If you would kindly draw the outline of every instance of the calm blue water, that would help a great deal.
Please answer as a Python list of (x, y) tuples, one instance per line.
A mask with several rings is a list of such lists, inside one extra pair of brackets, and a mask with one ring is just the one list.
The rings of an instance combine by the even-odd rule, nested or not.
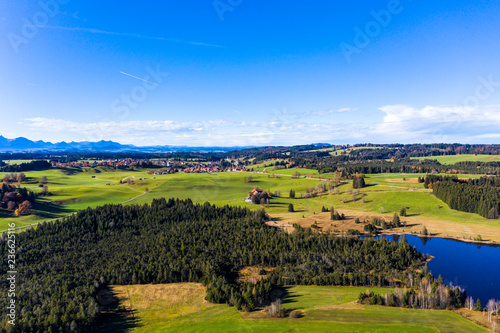
[[(472, 296), (475, 300), (480, 299), (483, 306), (490, 298), (500, 299), (500, 247), (473, 244), (457, 241), (438, 238), (423, 238), (412, 235), (405, 235), (406, 239), (409, 244), (416, 247), (422, 253), (431, 255), (436, 258), (431, 260), (428, 264), (429, 270), (436, 278), (441, 274), (445, 284), (453, 283), (453, 285), (462, 287), (466, 289), (467, 295)], [(400, 236), (385, 236), (386, 239), (391, 240), (398, 241)]]

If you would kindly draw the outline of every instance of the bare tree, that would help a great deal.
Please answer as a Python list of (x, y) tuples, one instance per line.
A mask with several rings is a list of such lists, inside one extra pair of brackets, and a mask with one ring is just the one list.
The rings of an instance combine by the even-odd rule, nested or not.
[(284, 309), (282, 309), (281, 302), (281, 301), (282, 300), (278, 299), (274, 302), (272, 302), (270, 306), (266, 307), (265, 311), (268, 316), (273, 317), (284, 317)]
[(492, 316), (494, 313), (498, 311), (499, 304), (500, 302), (498, 302), (494, 299), (490, 299), (487, 304), (486, 307), (488, 314), (488, 322), (492, 323)]
[(465, 308), (468, 308), (469, 310), (473, 310), (473, 309), (475, 305), (474, 298), (473, 300), (472, 296), (470, 296), (466, 298), (465, 304)]

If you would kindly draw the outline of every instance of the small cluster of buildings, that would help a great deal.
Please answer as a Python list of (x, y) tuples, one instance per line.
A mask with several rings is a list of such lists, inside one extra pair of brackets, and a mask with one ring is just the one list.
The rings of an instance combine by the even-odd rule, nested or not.
[(247, 202), (251, 203), (252, 201), (252, 197), (256, 195), (260, 195), (264, 194), (265, 190), (264, 189), (260, 189), (257, 187), (255, 187), (255, 188), (251, 190), (245, 200), (245, 202)]
[(128, 159), (103, 160), (94, 161), (90, 160), (83, 160), (75, 161), (63, 162), (51, 161), (52, 167), (66, 168), (69, 167), (116, 167), (114, 168), (123, 167), (148, 165), (150, 165), (152, 161), (150, 160), (126, 158)]
[(134, 167), (152, 168), (148, 172), (148, 174), (160, 175), (178, 173), (178, 172), (193, 173), (215, 173), (219, 172), (244, 171), (242, 172), (250, 171), (243, 165), (235, 165), (227, 162), (223, 163), (219, 161), (205, 162), (192, 162), (186, 161), (164, 160), (155, 159), (153, 160), (127, 158), (127, 159), (104, 160), (94, 161), (85, 160), (65, 162), (51, 162), (52, 167), (64, 168), (73, 167), (111, 167), (115, 168)]

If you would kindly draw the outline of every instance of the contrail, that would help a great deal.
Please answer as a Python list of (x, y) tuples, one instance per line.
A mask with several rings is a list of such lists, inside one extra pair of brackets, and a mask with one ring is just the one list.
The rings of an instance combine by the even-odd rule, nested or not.
[(153, 84), (155, 84), (146, 80), (135, 76), (124, 72), (120, 71), (120, 73), (134, 78), (148, 83)]
[(128, 33), (123, 33), (107, 31), (89, 28), (83, 28), (63, 27), (55, 26), (35, 25), (36, 28), (52, 29), (73, 31), (77, 31), (98, 34), (102, 34), (120, 36), (133, 37), (137, 38), (155, 40), (194, 45), (201, 46), (219, 48), (224, 48), (223, 46), (193, 41), (186, 41), (177, 39), (161, 37), (155, 37), (142, 35), (138, 34)]

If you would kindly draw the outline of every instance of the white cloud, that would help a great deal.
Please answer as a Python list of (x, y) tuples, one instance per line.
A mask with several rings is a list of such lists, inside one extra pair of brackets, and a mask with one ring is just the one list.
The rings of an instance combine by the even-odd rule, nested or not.
[[(478, 108), (447, 106), (428, 106), (420, 108), (404, 105), (388, 105), (378, 108), (383, 114), (381, 121), (373, 124), (353, 123), (338, 123), (326, 122), (321, 116), (317, 121), (311, 116), (305, 118), (304, 113), (290, 113), (285, 110), (272, 112), (263, 121), (238, 121), (218, 120), (183, 122), (168, 120), (116, 121), (104, 121), (88, 123), (42, 117), (25, 119), (23, 126), (27, 126), (32, 134), (42, 139), (53, 137), (68, 141), (76, 140), (85, 141), (111, 140), (126, 144), (134, 144), (139, 146), (162, 145), (214, 146), (271, 145), (292, 145), (318, 142), (339, 143), (361, 143), (365, 142), (382, 143), (422, 143), (445, 142), (480, 143), (495, 143), (500, 137), (499, 131), (500, 121), (500, 106), (494, 105)], [(347, 112), (355, 109), (345, 109), (335, 109), (335, 112)]]
[(338, 109), (334, 109), (322, 111), (316, 111), (306, 112), (306, 115), (324, 115), (338, 113), (353, 112), (359, 110), (356, 108), (340, 108)]
[(175, 145), (208, 146), (221, 145), (225, 146), (244, 145), (285, 145), (302, 144), (316, 142), (334, 142), (340, 140), (347, 142), (349, 138), (359, 138), (362, 133), (366, 133), (367, 128), (361, 129), (359, 125), (352, 125), (301, 122), (288, 118), (284, 118), (279, 121), (257, 122), (235, 122), (223, 120), (217, 120), (190, 122), (162, 121), (106, 121), (90, 123), (83, 123), (59, 119), (37, 117), (25, 119), (25, 125), (46, 138), (48, 133), (56, 133), (60, 136), (74, 138), (77, 133), (82, 141), (88, 141), (111, 140), (126, 144), (133, 144), (141, 146), (150, 145)]
[(494, 138), (500, 125), (500, 108), (497, 106), (486, 106), (478, 108), (455, 106), (427, 106), (420, 109), (405, 105), (387, 105), (378, 109), (385, 114), (382, 122), (373, 126), (369, 133), (389, 142), (475, 142), (479, 139), (483, 138)]

